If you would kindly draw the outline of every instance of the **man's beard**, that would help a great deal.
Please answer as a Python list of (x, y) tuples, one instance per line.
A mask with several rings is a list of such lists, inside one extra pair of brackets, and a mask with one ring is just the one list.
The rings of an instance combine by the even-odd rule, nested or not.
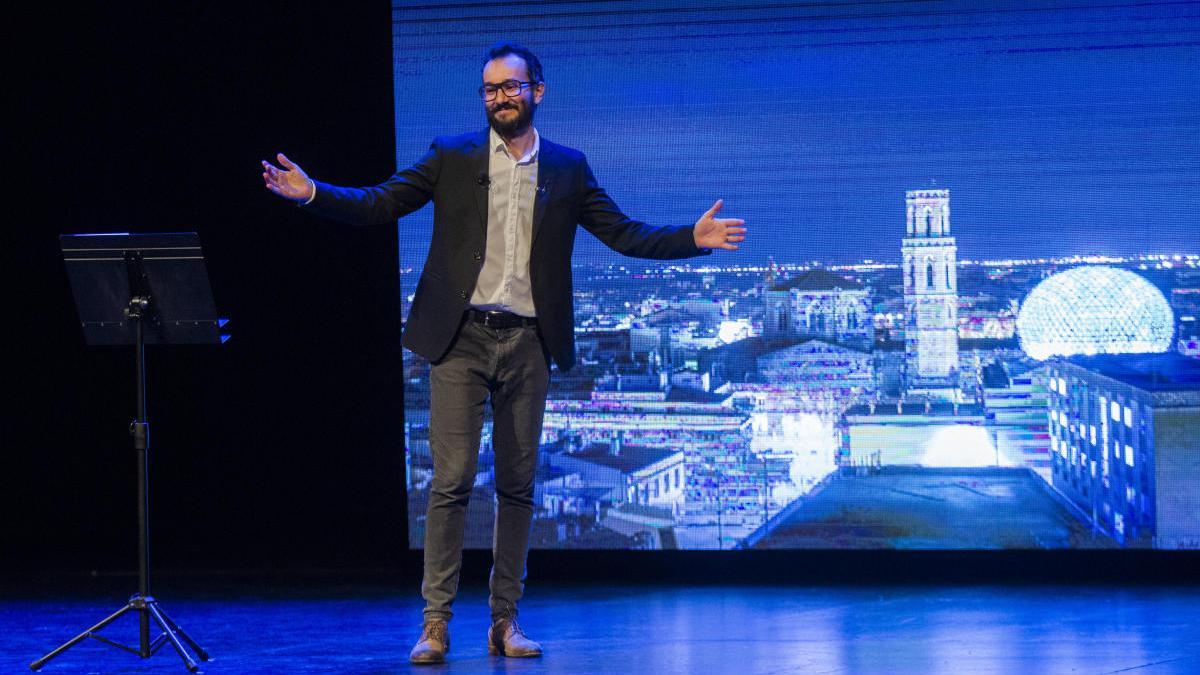
[(499, 120), (497, 115), (503, 108), (494, 108), (488, 111), (487, 117), (490, 125), (501, 137), (510, 138), (514, 137), (529, 127), (532, 123), (535, 107), (531, 104), (508, 103), (504, 105), (518, 112), (507, 121)]

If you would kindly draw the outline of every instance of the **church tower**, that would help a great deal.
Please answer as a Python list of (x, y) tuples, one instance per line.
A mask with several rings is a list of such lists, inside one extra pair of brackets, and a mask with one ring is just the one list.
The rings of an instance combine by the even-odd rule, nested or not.
[(908, 190), (906, 196), (907, 228), (902, 247), (905, 309), (906, 377), (909, 390), (938, 390), (957, 389), (958, 352), (957, 315), (958, 304), (956, 243), (950, 232), (949, 190)]

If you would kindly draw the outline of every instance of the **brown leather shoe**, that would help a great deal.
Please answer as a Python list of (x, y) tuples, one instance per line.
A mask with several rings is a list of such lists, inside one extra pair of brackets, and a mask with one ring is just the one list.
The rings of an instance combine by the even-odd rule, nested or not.
[(494, 622), (488, 630), (488, 649), (490, 655), (501, 655), (509, 657), (538, 657), (542, 655), (542, 649), (540, 644), (527, 638), (514, 618), (503, 618)]
[(442, 620), (432, 620), (424, 622), (421, 637), (410, 653), (410, 662), (417, 664), (433, 664), (444, 663), (446, 654), (449, 650), (450, 644), (447, 621)]

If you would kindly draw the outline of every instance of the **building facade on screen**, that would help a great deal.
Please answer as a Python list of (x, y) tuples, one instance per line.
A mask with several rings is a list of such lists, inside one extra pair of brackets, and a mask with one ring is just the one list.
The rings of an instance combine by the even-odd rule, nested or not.
[(1047, 368), (1050, 396), (1049, 411), (1054, 487), (1069, 497), (1096, 528), (1126, 546), (1166, 548), (1200, 548), (1200, 455), (1200, 362), (1175, 353), (1079, 356), (1057, 361)]

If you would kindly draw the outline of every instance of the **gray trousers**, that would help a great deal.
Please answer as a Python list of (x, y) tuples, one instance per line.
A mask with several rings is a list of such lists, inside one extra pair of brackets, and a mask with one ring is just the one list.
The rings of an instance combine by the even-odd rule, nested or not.
[(534, 478), (549, 378), (549, 365), (535, 327), (491, 328), (468, 320), (464, 323), (448, 353), (431, 367), (430, 447), (434, 469), (429, 495), (425, 534), (422, 594), (426, 602), (425, 619), (450, 619), (460, 576), (466, 510), (475, 479), (485, 407), (489, 399), (492, 405), (496, 508), (489, 604), (493, 618), (515, 616), (524, 588), (525, 568), (533, 511)]

